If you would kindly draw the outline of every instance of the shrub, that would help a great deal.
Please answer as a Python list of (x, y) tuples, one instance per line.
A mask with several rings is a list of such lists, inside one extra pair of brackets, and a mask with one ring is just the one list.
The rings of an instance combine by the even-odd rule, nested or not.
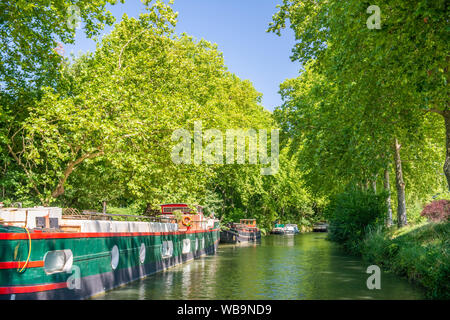
[(426, 205), (421, 213), (421, 216), (427, 217), (429, 220), (435, 222), (446, 221), (449, 219), (450, 211), (450, 201), (446, 200), (442, 199), (444, 200), (440, 200), (434, 201)]
[(330, 199), (330, 203), (325, 210), (325, 214), (329, 221), (329, 239), (341, 244), (349, 251), (355, 253), (359, 253), (359, 246), (370, 226), (383, 225), (385, 213), (387, 212), (386, 201), (386, 194), (382, 193), (376, 194), (372, 191), (365, 191), (353, 189), (348, 191), (338, 194)]
[(396, 230), (383, 230), (380, 228), (371, 228), (361, 245), (361, 252), (363, 257), (367, 262), (375, 264), (418, 283), (425, 289), (426, 297), (434, 299), (450, 299), (450, 270), (450, 223), (446, 222), (436, 223), (430, 222), (424, 224), (413, 226), (409, 226)]
[(424, 207), (423, 206), (423, 201), (419, 199), (414, 199), (412, 196), (411, 198), (407, 198), (407, 216), (408, 224), (412, 225), (416, 225), (427, 222), (428, 221), (426, 217), (422, 216), (421, 213)]
[(391, 259), (397, 253), (398, 249), (398, 245), (392, 243), (387, 232), (380, 226), (376, 228), (370, 228), (365, 237), (360, 246), (360, 249), (363, 259), (371, 263), (377, 264), (379, 266), (388, 266)]

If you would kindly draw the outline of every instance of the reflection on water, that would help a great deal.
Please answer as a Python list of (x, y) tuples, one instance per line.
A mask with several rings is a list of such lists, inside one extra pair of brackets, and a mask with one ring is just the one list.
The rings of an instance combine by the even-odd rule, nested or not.
[(423, 299), (422, 291), (405, 280), (389, 273), (381, 273), (381, 290), (369, 290), (366, 286), (366, 280), (370, 275), (366, 273), (367, 265), (356, 257), (346, 255), (335, 244), (325, 240), (326, 234), (307, 233), (293, 236), (284, 236), (274, 235), (263, 237), (260, 244), (232, 245), (220, 245), (216, 255), (202, 258), (167, 270), (96, 297), (96, 299), (201, 299), (215, 300), (250, 299)]

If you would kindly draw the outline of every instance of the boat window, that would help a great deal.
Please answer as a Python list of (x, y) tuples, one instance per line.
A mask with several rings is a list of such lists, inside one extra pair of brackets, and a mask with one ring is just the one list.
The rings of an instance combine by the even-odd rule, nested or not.
[(163, 241), (161, 249), (161, 254), (162, 258), (168, 258), (172, 256), (173, 252), (173, 245), (172, 241)]
[(171, 213), (178, 210), (182, 212), (188, 212), (189, 210), (188, 208), (184, 207), (164, 207), (163, 210), (164, 213)]
[(71, 270), (73, 263), (73, 255), (71, 250), (65, 249), (67, 250), (59, 250), (51, 251), (47, 252), (44, 258), (44, 270), (46, 274), (51, 274), (61, 272), (68, 272)]
[(190, 252), (190, 249), (191, 243), (190, 239), (184, 239), (183, 242), (183, 246), (182, 253), (185, 254)]
[(140, 247), (139, 256), (139, 258), (141, 263), (144, 263), (146, 254), (146, 248), (144, 243), (142, 243)]
[(118, 245), (114, 245), (114, 246), (111, 251), (111, 265), (114, 271), (117, 267), (119, 262), (119, 250), (117, 246)]

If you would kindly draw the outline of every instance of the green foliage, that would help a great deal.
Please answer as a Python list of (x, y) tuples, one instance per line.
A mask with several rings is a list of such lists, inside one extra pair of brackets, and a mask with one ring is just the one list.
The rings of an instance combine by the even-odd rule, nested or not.
[(304, 184), (303, 174), (297, 166), (298, 158), (294, 155), (288, 155), (288, 148), (283, 148), (280, 152), (279, 160), (280, 168), (278, 174), (265, 176), (261, 175), (258, 166), (244, 165), (227, 165), (219, 168), (217, 178), (213, 180), (215, 190), (222, 200), (222, 208), (218, 210), (224, 222), (236, 221), (246, 218), (255, 218), (260, 228), (267, 230), (272, 230), (274, 221), (279, 220), (286, 223), (295, 223), (306, 228), (311, 227), (315, 220), (320, 219), (321, 214), (320, 207), (324, 199), (318, 197), (314, 197)]
[(136, 218), (132, 217), (125, 217), (128, 215), (132, 215), (130, 216), (136, 215), (140, 215), (140, 214), (135, 208), (129, 207), (118, 207), (108, 206), (107, 209), (107, 214), (114, 214), (125, 215), (123, 216), (116, 216), (112, 217), (112, 220), (117, 221), (136, 221)]
[[(256, 218), (263, 229), (270, 230), (273, 222), (280, 218), (288, 222), (310, 225), (319, 211), (315, 209), (320, 200), (314, 199), (303, 185), (303, 178), (295, 157), (282, 151), (280, 159), (280, 172), (274, 176), (261, 176), (259, 165), (175, 165), (170, 158), (172, 145), (171, 134), (175, 129), (184, 128), (192, 132), (194, 121), (202, 121), (203, 130), (211, 128), (222, 130), (236, 128), (270, 129), (276, 127), (272, 115), (261, 106), (261, 95), (248, 80), (244, 81), (228, 71), (223, 58), (216, 45), (204, 40), (197, 40), (186, 34), (176, 35), (177, 15), (170, 6), (160, 1), (144, 1), (148, 10), (137, 19), (124, 16), (111, 32), (100, 40), (94, 53), (83, 55), (71, 61), (63, 61), (57, 56), (55, 75), (47, 75), (51, 82), (41, 82), (39, 99), (32, 98), (19, 118), (4, 116), (9, 128), (5, 133), (4, 148), (9, 153), (1, 159), (3, 172), (0, 181), (5, 199), (29, 199), (36, 204), (48, 204), (79, 208), (100, 210), (102, 201), (107, 201), (109, 208), (127, 208), (135, 212), (142, 212), (147, 208), (157, 209), (160, 203), (180, 202), (204, 205), (205, 214), (215, 213), (225, 221), (234, 221), (244, 218)], [(110, 13), (102, 11), (104, 3), (92, 3), (92, 14), (84, 10), (84, 1), (78, 1), (85, 24), (93, 36), (98, 25), (88, 20), (110, 22)], [(60, 36), (71, 37), (62, 21), (47, 45)], [(63, 2), (59, 11), (50, 14), (53, 20), (62, 15), (68, 4)], [(44, 60), (38, 55), (29, 58), (38, 61)]]
[(329, 239), (343, 245), (345, 249), (354, 253), (358, 253), (358, 245), (370, 228), (384, 223), (385, 217), (387, 211), (386, 204), (386, 194), (382, 193), (376, 194), (371, 191), (364, 191), (357, 189), (350, 189), (348, 191), (338, 194), (331, 198), (329, 203), (325, 210), (325, 215), (329, 220)]
[(448, 280), (450, 276), (450, 260), (449, 256), (450, 246), (450, 223), (444, 222), (442, 223), (424, 223), (398, 230), (392, 230), (387, 232), (381, 229), (374, 229), (367, 233), (365, 238), (360, 247), (363, 258), (370, 263), (374, 263), (394, 272), (422, 285), (425, 289), (428, 297), (434, 299), (449, 299), (450, 284)]
[(175, 210), (173, 213), (174, 216), (177, 222), (181, 222), (183, 218), (183, 213), (179, 210)]
[(141, 202), (141, 207), (172, 201), (199, 203), (206, 192), (206, 184), (214, 175), (214, 168), (206, 166), (175, 165), (171, 160), (171, 133), (178, 128), (192, 129), (193, 121), (202, 120), (205, 128), (227, 128), (239, 125), (260, 128), (271, 127), (271, 119), (259, 104), (260, 95), (248, 81), (242, 81), (226, 70), (221, 53), (217, 52), (217, 46), (203, 40), (197, 41), (185, 34), (178, 36), (174, 34), (176, 15), (168, 5), (157, 2), (137, 19), (124, 17), (109, 35), (103, 38), (94, 54), (82, 56), (62, 70), (62, 78), (57, 91), (47, 88), (40, 102), (30, 108), (30, 115), (25, 121), (20, 133), (25, 143), (14, 154), (25, 172), (28, 191), (37, 194), (42, 203), (48, 204), (55, 201), (84, 206), (96, 204), (100, 195), (110, 201), (122, 201), (122, 197)]
[[(65, 64), (64, 60), (56, 50), (58, 43), (73, 43), (75, 38), (75, 30), (68, 22), (70, 15), (69, 6), (76, 5), (80, 10), (81, 24), (87, 37), (94, 38), (98, 35), (105, 25), (112, 25), (114, 18), (110, 12), (104, 9), (109, 4), (115, 4), (117, 0), (84, 0), (68, 1), (64, 0), (14, 1), (5, 0), (0, 2), (0, 81), (0, 175), (1, 197), (6, 198), (13, 198), (20, 201), (27, 199), (37, 204), (43, 201), (46, 196), (36, 188), (34, 180), (39, 179), (35, 176), (26, 160), (19, 157), (25, 150), (26, 141), (23, 130), (24, 123), (29, 117), (29, 109), (35, 107), (42, 97), (44, 87), (50, 87), (56, 90), (60, 85), (62, 68)], [(40, 179), (47, 179), (42, 175)], [(30, 189), (34, 190), (31, 194)]]
[[(449, 118), (448, 105), (448, 16), (445, 1), (420, 1), (414, 6), (405, 1), (386, 0), (376, 3), (381, 9), (381, 29), (369, 29), (365, 24), (370, 15), (366, 11), (370, 3), (355, 0), (345, 1), (284, 0), (267, 31), (279, 34), (288, 24), (294, 32), (296, 41), (291, 58), (302, 63), (304, 68), (298, 78), (286, 80), (280, 87), (284, 103), (273, 114), (286, 134), (293, 138), (292, 151), (298, 153), (306, 184), (315, 193), (326, 195), (341, 193), (346, 185), (363, 187), (371, 184), (381, 185), (385, 169), (394, 178), (393, 151), (393, 141), (399, 140), (401, 145), (401, 160), (407, 193), (407, 208), (413, 202), (412, 220), (417, 221), (416, 204), (449, 187), (441, 173), (446, 154), (444, 117)], [(391, 183), (391, 193), (395, 191), (401, 196), (402, 190), (394, 190), (395, 184)], [(397, 200), (392, 196), (394, 209)], [(400, 189), (403, 182), (397, 181)]]
[[(70, 17), (69, 6), (76, 5), (80, 10), (80, 18), (83, 23), (83, 28), (87, 36), (91, 38), (99, 34), (105, 25), (111, 25), (114, 21), (113, 15), (105, 9), (107, 4), (115, 4), (118, 0), (78, 0), (74, 1), (60, 0), (43, 0), (31, 2), (24, 0), (8, 0), (0, 2), (0, 48), (1, 54), (0, 82), (4, 90), (12, 95), (23, 94), (25, 88), (30, 87), (38, 90), (42, 86), (54, 84), (57, 79), (58, 64), (61, 62), (61, 58), (55, 50), (58, 41), (65, 43), (74, 43), (75, 31), (68, 22)], [(32, 95), (33, 91), (28, 93)]]

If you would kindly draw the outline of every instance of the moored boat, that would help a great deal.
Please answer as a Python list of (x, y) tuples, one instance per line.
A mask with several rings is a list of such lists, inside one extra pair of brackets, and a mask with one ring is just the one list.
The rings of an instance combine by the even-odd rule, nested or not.
[(280, 224), (278, 223), (276, 224), (275, 224), (273, 229), (271, 230), (271, 234), (285, 235), (285, 231), (284, 224)]
[(297, 225), (295, 224), (286, 224), (285, 226), (285, 230), (286, 234), (293, 234), (291, 235), (299, 233), (299, 230)]
[(271, 234), (284, 235), (293, 235), (300, 232), (299, 231), (298, 226), (295, 224), (285, 224), (287, 225), (276, 223), (278, 224), (275, 224), (273, 229), (271, 230)]
[(220, 231), (220, 243), (237, 243), (252, 242), (256, 242), (261, 240), (261, 232), (256, 225), (256, 219), (240, 219), (240, 223), (230, 223), (227, 228)]
[[(161, 204), (161, 216), (151, 218), (147, 216), (132, 216), (144, 221), (111, 221), (117, 215), (94, 213), (67, 216), (62, 214), (62, 208), (14, 208), (0, 209), (0, 299), (84, 299), (173, 266), (206, 254), (215, 254), (219, 240), (218, 220), (204, 217), (201, 207), (197, 206), (195, 213), (185, 204)], [(179, 222), (172, 213), (180, 209), (184, 218)]]
[(316, 223), (313, 227), (313, 232), (327, 232), (328, 230), (329, 225), (325, 222), (318, 222), (320, 223)]

